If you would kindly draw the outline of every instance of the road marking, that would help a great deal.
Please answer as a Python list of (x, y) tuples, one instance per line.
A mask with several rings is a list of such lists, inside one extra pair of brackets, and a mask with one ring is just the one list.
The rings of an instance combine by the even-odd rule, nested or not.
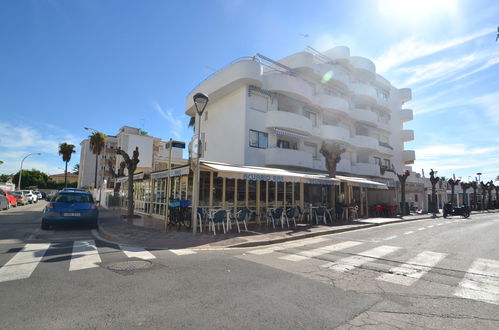
[(418, 231), (421, 231), (427, 229), (424, 227), (420, 227), (422, 228), (418, 228)]
[(95, 240), (81, 240), (79, 241), (75, 241), (73, 245), (73, 250), (69, 267), (69, 271), (74, 271), (91, 268), (100, 267), (98, 265), (101, 261), (99, 254), (95, 245)]
[(409, 286), (413, 284), (444, 258), (448, 255), (447, 254), (428, 251), (424, 251), (404, 264), (400, 266), (390, 269), (391, 274), (383, 274), (376, 279), (401, 285)]
[(391, 236), (384, 239), (385, 240), (390, 240), (398, 237), (398, 235), (393, 235), (395, 236)]
[(196, 254), (196, 251), (189, 249), (170, 249), (168, 250), (175, 254), (180, 256), (181, 255), (185, 255)]
[(407, 231), (409, 232), (405, 232), (404, 235), (408, 235), (414, 233), (414, 231)]
[(351, 270), (366, 263), (382, 257), (386, 255), (394, 252), (400, 249), (399, 247), (389, 246), (380, 246), (360, 253), (357, 255), (341, 259), (335, 262), (328, 263), (321, 266), (322, 267), (328, 268), (339, 272), (343, 272)]
[(431, 226), (427, 226), (427, 228), (433, 228), (435, 226), (433, 225), (429, 225)]
[(479, 258), (471, 266), (468, 270), (463, 280), (459, 283), (459, 287), (454, 294), (454, 295), (459, 297), (481, 301), (494, 304), (499, 304), (499, 261)]
[(299, 261), (323, 255), (328, 253), (345, 249), (353, 247), (364, 243), (353, 241), (346, 241), (339, 243), (330, 245), (314, 249), (307, 251), (303, 251), (297, 254), (293, 254), (285, 256), (279, 257), (279, 259), (291, 261)]
[(45, 254), (51, 243), (29, 243), (24, 246), (24, 248), (20, 251), (1, 268), (0, 269), (0, 282), (29, 278)]
[(451, 222), (452, 221), (449, 221), (445, 222), (445, 224), (450, 224)]
[(18, 239), (3, 239), (1, 240), (0, 241), (0, 245), (7, 244), (20, 244), (24, 242)]
[(267, 248), (260, 249), (249, 251), (249, 253), (257, 255), (261, 255), (268, 254), (272, 253), (276, 251), (283, 250), (289, 248), (300, 247), (304, 246), (318, 243), (326, 241), (327, 241), (331, 240), (327, 238), (311, 238), (313, 239), (309, 239), (288, 243), (278, 244), (274, 246)]
[(131, 258), (133, 257), (146, 260), (153, 259), (157, 258), (151, 253), (142, 248), (135, 247), (123, 245), (119, 245), (120, 249), (129, 257)]
[(446, 223), (438, 223), (437, 226), (441, 226), (445, 224)]

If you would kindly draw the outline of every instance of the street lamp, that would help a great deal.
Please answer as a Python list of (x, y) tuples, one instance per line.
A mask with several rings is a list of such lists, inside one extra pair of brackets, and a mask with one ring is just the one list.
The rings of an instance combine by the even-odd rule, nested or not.
[(197, 210), (199, 203), (199, 190), (200, 168), (200, 164), (201, 142), (200, 138), (201, 122), (201, 117), (209, 101), (208, 96), (202, 93), (196, 93), (193, 97), (194, 102), (198, 116), (196, 121), (197, 131), (197, 146), (196, 150), (197, 154), (196, 161), (196, 167), (194, 173), (193, 183), (192, 212), (192, 216), (193, 234), (195, 234), (197, 229)]
[(21, 189), (21, 185), (22, 169), (24, 160), (28, 157), (32, 155), (41, 155), (41, 153), (31, 153), (27, 155), (22, 159), (21, 164), (19, 175), (18, 183), (19, 189), (20, 191)]
[(476, 173), (477, 176), (478, 174), (478, 182), (481, 182), (480, 176), (483, 174), (480, 172)]

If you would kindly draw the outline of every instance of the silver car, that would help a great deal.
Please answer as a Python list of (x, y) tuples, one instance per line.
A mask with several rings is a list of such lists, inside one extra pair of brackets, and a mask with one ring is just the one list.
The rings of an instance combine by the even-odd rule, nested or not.
[(2, 193), (1, 195), (0, 193), (0, 210), (5, 210), (10, 208), (10, 203), (6, 196)]
[(21, 190), (28, 199), (28, 201), (31, 205), (33, 203), (37, 203), (38, 199), (37, 195), (32, 192), (34, 191), (30, 190)]

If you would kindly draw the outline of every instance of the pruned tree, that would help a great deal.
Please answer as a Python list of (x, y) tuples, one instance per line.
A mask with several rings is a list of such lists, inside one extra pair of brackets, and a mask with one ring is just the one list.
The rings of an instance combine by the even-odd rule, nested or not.
[(408, 210), (406, 206), (405, 197), (405, 188), (407, 177), (410, 176), (410, 172), (407, 170), (402, 174), (397, 174), (397, 176), (401, 185), (401, 212), (402, 216), (407, 215), (409, 214)]
[(461, 181), (460, 185), (463, 192), (463, 203), (468, 206), (469, 204), (468, 198), (467, 197), (466, 192), (470, 187), (471, 189), (471, 185), (470, 183), (462, 182)]
[(477, 207), (477, 195), (478, 183), (476, 181), (472, 181), (470, 184), (472, 189), (473, 189), (473, 207), (476, 211)]
[(438, 209), (437, 206), (436, 188), (436, 184), (439, 182), (440, 178), (435, 176), (436, 173), (437, 175), (437, 171), (433, 171), (433, 169), (431, 169), (430, 174), (430, 180), (432, 187), (432, 199), (431, 211), (435, 217), (435, 213), (436, 214)]
[(345, 152), (346, 148), (337, 142), (333, 142), (323, 141), (321, 146), (320, 153), (325, 157), (326, 167), (328, 171), (329, 177), (334, 178), (336, 177), (336, 171), (337, 165), (341, 159), (341, 154)]
[[(108, 172), (111, 177), (115, 179), (125, 176), (124, 171), (126, 167), (126, 162), (124, 161), (120, 162), (120, 167), (119, 167), (117, 172), (115, 172), (114, 167), (114, 163), (110, 158), (108, 161)], [(121, 186), (121, 182), (119, 182), (115, 181), (113, 193), (115, 197), (119, 197), (118, 196)]]
[(130, 158), (128, 154), (120, 148), (117, 149), (117, 154), (122, 156), (124, 159), (128, 173), (128, 197), (127, 195), (128, 207), (127, 218), (131, 220), (134, 216), (134, 201), (133, 197), (134, 187), (134, 173), (137, 168), (137, 164), (139, 163), (139, 152), (137, 146), (133, 152), (132, 158)]
[(485, 183), (482, 181), (480, 182), (481, 194), (481, 210), (484, 210), (485, 208), (485, 201), (486, 195), (485, 193), (488, 189), (487, 183)]
[(495, 204), (496, 202), (495, 207), (498, 208), (499, 208), (499, 185), (495, 185), (494, 189), (496, 194), (496, 199)]
[(493, 181), (492, 180), (488, 182), (487, 181), (487, 185), (488, 201), (487, 205), (488, 209), (491, 209), (492, 207), (492, 191), (494, 190), (495, 186)]
[(458, 178), (457, 180), (452, 178), (447, 181), (448, 183), (451, 187), (451, 201), (450, 201), (453, 206), (455, 203), (455, 197), (454, 199), (455, 191), (455, 186), (459, 184), (460, 180)]

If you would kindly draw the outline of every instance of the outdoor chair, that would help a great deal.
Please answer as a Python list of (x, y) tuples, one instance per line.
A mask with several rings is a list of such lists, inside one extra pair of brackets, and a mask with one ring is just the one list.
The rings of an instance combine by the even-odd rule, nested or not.
[[(298, 208), (292, 207), (288, 207), (286, 211), (286, 218), (289, 220), (289, 219), (293, 220), (294, 224), (295, 228), (296, 226), (296, 217), (299, 216), (297, 209)], [(289, 222), (288, 223), (288, 228), (289, 226)]]
[(280, 207), (273, 210), (270, 210), (270, 218), (272, 222), (273, 227), (275, 230), (275, 227), (276, 221), (280, 221), (282, 229), (283, 227), (284, 229), (284, 218), (285, 218), (289, 228), (289, 222), (288, 222), (282, 207)]
[(237, 225), (238, 233), (240, 233), (240, 229), (239, 222), (242, 222), (244, 225), (246, 231), (248, 230), (247, 225), (247, 221), (246, 221), (251, 212), (248, 208), (243, 208), (234, 215), (231, 215), (230, 218), (230, 222), (235, 221), (236, 225)]
[[(205, 225), (207, 225), (209, 226), (208, 216), (206, 210), (203, 208), (198, 208), (197, 211), (197, 215), (198, 219), (199, 227), (200, 232), (202, 232)], [(209, 228), (208, 229), (209, 231)]]
[(326, 224), (327, 224), (327, 216), (328, 212), (326, 208), (322, 206), (318, 207), (314, 210), (315, 220), (316, 218), (316, 224), (319, 224), (319, 219), (322, 219), (323, 223)]
[(226, 210), (218, 210), (210, 217), (209, 222), (209, 230), (213, 229), (214, 236), (215, 235), (216, 235), (215, 225), (216, 223), (219, 229), (220, 225), (221, 223), (222, 225), (224, 234), (226, 233), (226, 229), (225, 224), (228, 218), (228, 215)]
[(311, 223), (310, 214), (308, 210), (309, 209), (303, 209), (299, 206), (296, 207), (298, 213), (299, 221), (299, 222), (303, 222), (304, 218), (307, 218), (307, 222)]

